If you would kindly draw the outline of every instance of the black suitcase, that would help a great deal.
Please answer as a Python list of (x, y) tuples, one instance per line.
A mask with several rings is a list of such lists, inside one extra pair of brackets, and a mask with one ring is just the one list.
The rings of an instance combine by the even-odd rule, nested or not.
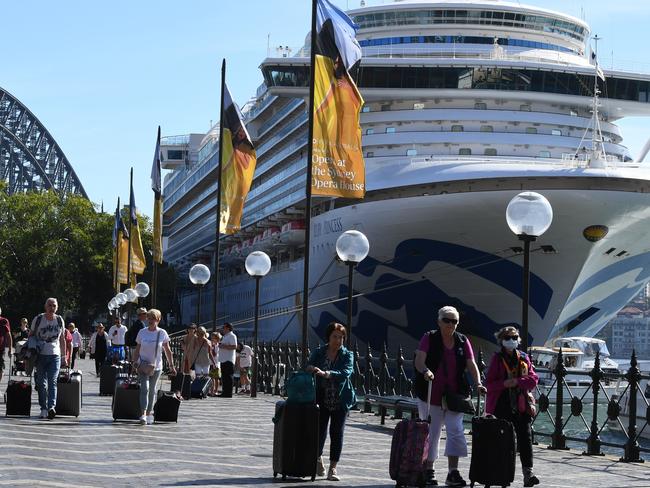
[(211, 385), (212, 379), (208, 376), (198, 376), (191, 384), (191, 398), (200, 398), (202, 399), (207, 397)]
[(274, 421), (273, 458), (273, 467), (274, 477), (281, 473), (283, 481), (287, 476), (294, 477), (310, 477), (313, 482), (316, 475), (319, 444), (319, 406), (311, 403), (305, 404), (298, 404), (279, 401), (276, 405)]
[(154, 407), (154, 422), (177, 422), (179, 409), (181, 402), (181, 400), (177, 394), (173, 392), (166, 392), (158, 391), (158, 398)]
[(59, 376), (57, 382), (57, 392), (56, 409), (57, 415), (68, 415), (78, 417), (80, 413), (82, 405), (82, 375), (81, 371), (74, 371), (70, 372), (64, 370)]
[(31, 410), (31, 400), (32, 388), (31, 381), (19, 381), (9, 379), (5, 397), (6, 409), (6, 416), (30, 416)]
[(515, 472), (516, 444), (514, 427), (511, 422), (491, 416), (481, 416), (472, 418), (472, 445), (469, 478), (471, 487), (478, 483), (488, 486), (498, 486), (505, 487), (510, 485), (514, 480)]
[(181, 394), (182, 398), (187, 400), (191, 398), (191, 388), (192, 380), (190, 375), (188, 374), (177, 373), (176, 375), (172, 377), (171, 384), (171, 392), (178, 392)]
[(118, 376), (122, 371), (122, 367), (118, 365), (108, 364), (108, 363), (101, 366), (100, 372), (99, 395), (113, 395), (115, 390), (115, 384)]
[(139, 398), (140, 392), (140, 386), (134, 379), (127, 377), (119, 377), (115, 384), (115, 389), (112, 406), (112, 414), (114, 420), (139, 420), (142, 415), (142, 411)]

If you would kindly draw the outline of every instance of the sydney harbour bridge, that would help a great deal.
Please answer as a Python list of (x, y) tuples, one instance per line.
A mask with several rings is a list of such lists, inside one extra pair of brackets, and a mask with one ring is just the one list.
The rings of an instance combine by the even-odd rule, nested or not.
[(0, 87), (0, 181), (6, 182), (9, 194), (31, 191), (53, 190), (62, 194), (75, 194), (87, 197), (85, 190), (62, 150), (52, 136), (31, 111), (12, 95)]

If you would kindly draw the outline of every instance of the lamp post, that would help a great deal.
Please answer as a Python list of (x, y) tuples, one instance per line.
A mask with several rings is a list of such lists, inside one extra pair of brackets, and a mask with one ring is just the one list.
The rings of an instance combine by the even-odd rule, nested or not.
[[(143, 282), (139, 282), (135, 285), (134, 289), (139, 299), (140, 298), (145, 298), (149, 295), (150, 291), (150, 288), (147, 283)], [(138, 301), (139, 304), (139, 300)]]
[(522, 192), (513, 198), (509, 203), (506, 210), (506, 221), (511, 230), (524, 244), (524, 257), (522, 295), (522, 309), (521, 334), (522, 338), (521, 349), (526, 352), (528, 347), (528, 319), (529, 285), (530, 270), (529, 269), (530, 243), (540, 236), (550, 227), (553, 217), (552, 207), (544, 196), (535, 192)]
[(120, 324), (121, 322), (121, 314), (120, 307), (127, 303), (127, 298), (125, 294), (126, 293), (120, 292), (114, 297), (118, 305), (117, 310), (117, 315), (120, 320)]
[(340, 235), (336, 242), (336, 251), (338, 256), (348, 267), (348, 289), (347, 312), (347, 325), (348, 329), (347, 340), (347, 346), (350, 347), (352, 332), (352, 306), (353, 284), (353, 271), (355, 266), (364, 259), (365, 259), (369, 252), (369, 242), (366, 236), (362, 233), (356, 230), (348, 230)]
[(257, 397), (258, 368), (257, 367), (258, 340), (259, 297), (260, 281), (270, 270), (271, 266), (271, 261), (268, 255), (261, 251), (254, 251), (247, 256), (245, 263), (245, 267), (248, 274), (255, 279), (256, 284), (255, 293), (254, 328), (253, 348), (255, 355), (253, 361), (253, 368), (251, 390), (251, 398)]
[(209, 281), (210, 277), (210, 270), (206, 265), (202, 264), (195, 264), (190, 270), (189, 274), (189, 278), (192, 283), (197, 286), (198, 290), (197, 304), (196, 311), (196, 321), (197, 325), (200, 325), (200, 316), (201, 294), (203, 286)]
[(136, 291), (132, 288), (128, 288), (123, 292), (126, 296), (128, 304), (128, 313), (127, 326), (130, 327), (132, 318), (133, 303), (137, 303), (138, 297)]

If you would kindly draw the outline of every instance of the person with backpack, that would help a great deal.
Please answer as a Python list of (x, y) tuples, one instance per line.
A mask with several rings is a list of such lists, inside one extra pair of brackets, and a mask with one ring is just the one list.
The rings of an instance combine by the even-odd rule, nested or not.
[(137, 318), (129, 328), (125, 335), (125, 345), (128, 349), (129, 353), (129, 358), (132, 358), (137, 344), (136, 339), (139, 331), (147, 327), (147, 309), (143, 307), (137, 308)]
[[(6, 348), (7, 350), (9, 358), (12, 353), (12, 347), (13, 345), (10, 330), (10, 324), (8, 319), (4, 317), (0, 316), (0, 381), (1, 381), (5, 367), (4, 352)], [(1, 314), (1, 308), (0, 311)]]
[[(467, 457), (467, 444), (464, 433), (463, 422), (463, 413), (457, 404), (452, 406), (451, 398), (460, 399), (459, 403), (470, 394), (470, 389), (464, 372), (468, 371), (480, 391), (485, 393), (486, 389), (481, 383), (478, 368), (475, 361), (471, 344), (468, 338), (456, 330), (459, 323), (459, 314), (456, 308), (447, 305), (438, 310), (438, 329), (425, 333), (421, 339), (415, 354), (414, 366), (417, 372), (415, 386), (418, 399), (418, 409), (420, 418), (425, 418), (430, 402), (430, 428), (429, 451), (427, 461), (426, 484), (430, 486), (437, 486), (437, 481), (435, 475), (434, 464), (439, 455), (439, 444), (443, 422), (445, 424), (447, 437), (445, 449), (449, 470), (446, 480), (446, 486), (455, 487), (466, 487), (466, 482), (459, 473), (458, 466), (459, 457)], [(428, 389), (428, 381), (432, 382), (431, 397), (427, 399)]]
[(337, 467), (342, 451), (345, 422), (350, 409), (356, 404), (356, 396), (350, 379), (353, 372), (353, 366), (354, 360), (352, 352), (344, 346), (347, 333), (345, 326), (336, 322), (332, 322), (327, 326), (326, 333), (327, 343), (317, 348), (311, 353), (306, 370), (316, 376), (316, 403), (320, 406), (319, 417), (319, 457), (317, 461), (317, 476), (325, 476), (325, 470), (322, 455), (329, 425), (330, 443), (329, 467), (327, 477), (331, 481), (339, 481), (340, 477), (337, 471)]
[(488, 390), (485, 410), (487, 414), (491, 414), (498, 418), (510, 421), (514, 426), (523, 474), (524, 487), (531, 487), (540, 483), (539, 479), (534, 475), (533, 468), (532, 434), (531, 429), (532, 418), (535, 414), (531, 392), (535, 389), (539, 379), (527, 354), (517, 349), (520, 343), (519, 330), (513, 326), (505, 326), (495, 333), (497, 344), (501, 347), (500, 351), (493, 355), (487, 372), (486, 383)]
[(35, 385), (38, 392), (39, 404), (41, 408), (40, 419), (53, 419), (56, 415), (55, 409), (57, 394), (57, 383), (60, 367), (66, 367), (68, 363), (65, 355), (66, 347), (64, 322), (62, 317), (56, 314), (58, 307), (58, 302), (56, 298), (48, 298), (45, 303), (45, 312), (34, 317), (31, 326), (30, 336), (35, 337), (37, 354), (36, 365)]

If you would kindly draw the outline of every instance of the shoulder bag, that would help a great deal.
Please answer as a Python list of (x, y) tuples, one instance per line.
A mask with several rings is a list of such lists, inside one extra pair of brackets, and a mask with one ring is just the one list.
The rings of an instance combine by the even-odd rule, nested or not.
[[(465, 394), (458, 392), (451, 391), (449, 388), (445, 388), (443, 395), (443, 404), (446, 404), (447, 410), (454, 412), (465, 413), (475, 415), (476, 413), (475, 407), (472, 399), (471, 394)], [(447, 367), (443, 356), (441, 360), (443, 369), (445, 372), (445, 376), (447, 376)]]
[(140, 358), (139, 359), (139, 363), (137, 367), (137, 374), (146, 376), (150, 377), (154, 374), (155, 368), (155, 364), (157, 357), (157, 353), (159, 346), (159, 340), (161, 332), (160, 330), (157, 335), (155, 352), (154, 355), (154, 364)]

